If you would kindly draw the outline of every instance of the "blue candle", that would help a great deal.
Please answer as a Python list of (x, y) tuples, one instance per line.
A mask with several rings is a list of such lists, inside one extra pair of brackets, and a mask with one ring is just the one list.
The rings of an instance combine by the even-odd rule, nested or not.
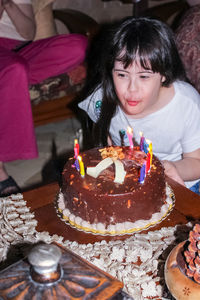
[(75, 166), (77, 171), (79, 172), (80, 170), (78, 158), (76, 159), (75, 160), (74, 164)]
[(148, 151), (149, 153), (148, 149), (149, 145), (144, 137), (144, 144), (143, 142), (144, 151), (147, 155)]
[(145, 175), (146, 171), (145, 173), (146, 167), (146, 163), (145, 161), (140, 170), (140, 174), (139, 181), (141, 183), (143, 183), (145, 178)]

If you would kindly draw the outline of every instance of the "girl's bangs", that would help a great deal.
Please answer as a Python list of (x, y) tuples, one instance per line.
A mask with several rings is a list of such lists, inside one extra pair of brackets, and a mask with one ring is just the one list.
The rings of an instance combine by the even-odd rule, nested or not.
[(136, 62), (140, 64), (142, 68), (143, 68), (146, 70), (152, 70), (152, 62), (153, 58), (151, 53), (149, 53), (145, 50), (137, 48), (128, 49), (128, 47), (127, 47), (117, 56), (116, 60), (122, 62), (123, 65), (125, 69), (129, 66), (134, 62)]

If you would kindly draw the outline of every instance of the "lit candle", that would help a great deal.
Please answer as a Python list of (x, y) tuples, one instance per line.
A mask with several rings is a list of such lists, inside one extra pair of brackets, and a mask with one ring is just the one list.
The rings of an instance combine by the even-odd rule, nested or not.
[(150, 167), (152, 164), (153, 153), (152, 148), (152, 143), (150, 143), (149, 146), (149, 152), (151, 156), (150, 161)]
[(145, 169), (146, 174), (149, 172), (150, 168), (150, 164), (151, 156), (149, 152), (147, 153), (146, 164), (146, 171)]
[(146, 139), (144, 138), (143, 146), (144, 150), (143, 150), (146, 154), (150, 151), (148, 151), (148, 146), (149, 146)]
[(149, 151), (149, 152), (152, 151), (152, 142), (150, 140), (146, 140), (148, 145)]
[(85, 171), (84, 164), (82, 160), (82, 157), (80, 156), (78, 156), (78, 158), (80, 169), (80, 173), (83, 178), (85, 177)]
[(75, 167), (78, 172), (80, 171), (79, 162), (79, 161), (76, 157), (74, 164)]
[(149, 140), (147, 140), (148, 146), (148, 151), (149, 149), (148, 153), (149, 152), (151, 157), (150, 158), (150, 167), (152, 164), (152, 159), (153, 155), (152, 146), (152, 142)]
[(78, 157), (79, 153), (79, 146), (78, 141), (76, 138), (74, 141), (74, 154), (76, 158)]
[(140, 150), (143, 151), (144, 151), (144, 137), (142, 132), (140, 132), (140, 137), (141, 135), (140, 142)]
[(139, 181), (141, 183), (143, 183), (145, 178), (145, 175), (146, 171), (145, 173), (146, 167), (146, 162), (144, 162), (140, 170), (140, 174)]
[(134, 145), (133, 147), (133, 129), (129, 127), (127, 129), (127, 134), (129, 141), (130, 148), (133, 149)]

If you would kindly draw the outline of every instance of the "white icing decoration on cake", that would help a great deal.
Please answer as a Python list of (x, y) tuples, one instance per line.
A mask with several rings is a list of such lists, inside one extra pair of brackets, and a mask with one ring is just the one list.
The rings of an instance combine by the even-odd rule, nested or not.
[(120, 183), (121, 185), (124, 181), (124, 180), (126, 173), (124, 169), (123, 163), (121, 161), (117, 160), (114, 161), (115, 167), (115, 177), (114, 182), (116, 183)]
[(94, 167), (87, 167), (87, 174), (95, 178), (97, 178), (102, 171), (106, 169), (111, 165), (114, 163), (115, 165), (115, 177), (114, 182), (117, 183), (121, 184), (125, 181), (124, 180), (126, 173), (122, 162), (118, 160), (115, 160), (109, 157), (107, 157), (100, 162)]
[(97, 178), (102, 171), (107, 168), (112, 164), (113, 164), (113, 160), (112, 159), (108, 157), (109, 158), (106, 158), (99, 163), (94, 167), (87, 167), (87, 174), (95, 178)]
[(68, 220), (71, 225), (81, 230), (88, 232), (103, 234), (116, 235), (126, 234), (140, 231), (150, 227), (162, 221), (166, 217), (173, 206), (172, 192), (168, 185), (166, 185), (166, 203), (162, 205), (159, 212), (154, 213), (149, 220), (138, 220), (135, 222), (130, 222), (118, 223), (114, 225), (110, 223), (107, 227), (102, 223), (95, 223), (91, 224), (81, 218), (74, 215), (67, 209), (62, 210), (61, 207), (63, 207), (64, 199), (62, 192), (59, 193), (58, 209), (63, 215), (64, 220)]

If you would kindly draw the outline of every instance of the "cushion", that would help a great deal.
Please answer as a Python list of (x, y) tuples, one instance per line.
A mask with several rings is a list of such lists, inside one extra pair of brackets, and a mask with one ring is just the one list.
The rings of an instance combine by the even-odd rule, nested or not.
[(82, 88), (84, 80), (86, 76), (86, 69), (84, 63), (83, 63), (73, 69), (67, 73), (62, 74), (58, 76), (49, 78), (45, 80), (38, 84), (32, 85), (31, 85), (29, 89), (31, 101), (32, 104), (35, 105), (42, 101), (46, 101), (60, 98), (65, 96), (68, 94), (72, 93), (77, 92)]
[(33, 5), (33, 8), (35, 16), (36, 24), (36, 31), (35, 40), (36, 40), (53, 36), (57, 34), (56, 25), (53, 16), (52, 9), (52, 5), (54, 0), (34, 0), (32, 1)]

